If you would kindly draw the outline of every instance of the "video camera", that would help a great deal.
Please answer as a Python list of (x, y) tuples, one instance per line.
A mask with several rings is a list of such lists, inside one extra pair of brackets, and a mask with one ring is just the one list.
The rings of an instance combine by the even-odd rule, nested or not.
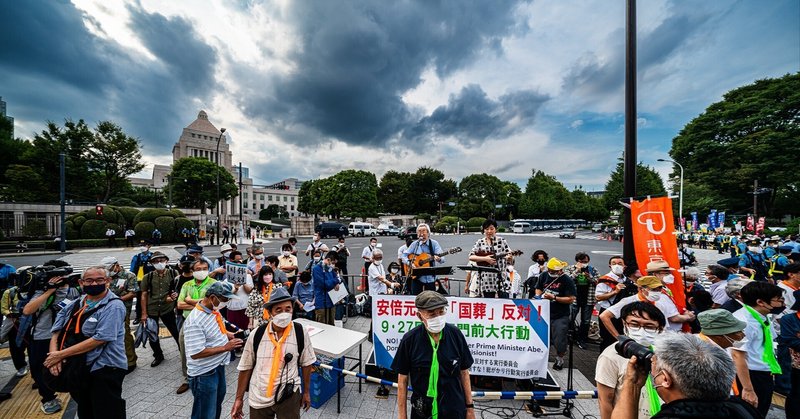
[[(80, 277), (80, 273), (73, 273), (73, 268), (70, 266), (57, 267), (49, 265), (40, 265), (33, 267), (29, 267), (19, 270), (10, 276), (10, 281), (11, 285), (19, 287), (21, 291), (31, 293), (38, 291), (46, 291), (47, 289), (58, 288), (68, 283), (70, 287), (77, 287)], [(50, 281), (57, 277), (62, 277), (61, 280), (51, 284)]]
[(636, 342), (632, 339), (624, 335), (620, 335), (617, 337), (618, 341), (615, 345), (615, 348), (618, 354), (623, 357), (628, 359), (635, 355), (637, 359), (637, 366), (644, 371), (648, 373), (651, 371), (652, 359), (654, 352), (649, 348)]

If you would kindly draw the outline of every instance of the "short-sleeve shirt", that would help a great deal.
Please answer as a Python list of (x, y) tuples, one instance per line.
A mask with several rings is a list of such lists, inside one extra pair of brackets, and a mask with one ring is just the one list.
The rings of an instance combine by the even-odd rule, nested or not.
[[(623, 383), (627, 368), (628, 359), (621, 356), (616, 352), (615, 345), (610, 345), (601, 353), (597, 360), (595, 378), (597, 384), (602, 384), (615, 390), (615, 400), (619, 400), (619, 392), (622, 388)], [(650, 406), (649, 400), (646, 392), (646, 388), (642, 387), (639, 400), (638, 411), (638, 419), (646, 419), (651, 417)]]
[[(282, 256), (278, 257), (278, 268), (282, 270), (281, 268), (294, 266), (297, 267), (298, 265), (298, 261), (296, 256), (290, 254), (287, 258), (287, 256)], [(293, 272), (296, 273), (296, 270)]]
[[(194, 300), (201, 300), (205, 295), (205, 293), (210, 286), (217, 281), (212, 278), (207, 277), (201, 284), (197, 284), (195, 279), (193, 279), (184, 283), (179, 294), (178, 302), (184, 302), (187, 297)], [(189, 314), (193, 310), (183, 310), (183, 316), (188, 319)]]
[[(505, 267), (507, 263), (506, 258), (502, 257), (497, 259), (497, 267), (500, 271), (499, 278), (497, 273), (489, 272), (478, 272), (480, 288), (481, 293), (509, 292), (511, 287)], [(487, 254), (508, 253), (510, 249), (506, 241), (501, 237), (495, 237), (492, 243), (489, 242), (485, 236), (477, 240), (469, 255), (475, 255), (479, 253)]]
[[(240, 372), (254, 369), (249, 388), (249, 406), (258, 409), (274, 405), (274, 397), (266, 397), (267, 385), (273, 360), (274, 346), (266, 333), (272, 333), (275, 340), (279, 341), (281, 336), (274, 334), (271, 323), (267, 328), (256, 352), (257, 360), (253, 363), (254, 339), (248, 339), (244, 347), (241, 359), (237, 367)], [(313, 349), (307, 329), (303, 326), (304, 344), (303, 354), (299, 354), (296, 335), (293, 324), (289, 324), (290, 333), (283, 344), (282, 351), (284, 355), (290, 352), (293, 356), (290, 365), (284, 366), (285, 362), (281, 360), (279, 366), (279, 374), (273, 384), (277, 387), (281, 383), (294, 383), (295, 391), (299, 390), (301, 383), (296, 361), (299, 357), (301, 367), (309, 366), (315, 363), (317, 359)]]
[(386, 294), (387, 290), (386, 284), (380, 281), (377, 277), (382, 277), (386, 278), (386, 273), (382, 263), (376, 265), (375, 263), (371, 263), (368, 270), (369, 296), (375, 296), (381, 294)]
[(175, 306), (175, 302), (167, 302), (166, 299), (170, 293), (174, 290), (177, 284), (174, 272), (170, 269), (165, 269), (163, 275), (160, 275), (158, 271), (153, 271), (145, 275), (141, 284), (141, 290), (148, 293), (147, 300), (147, 314), (153, 316), (159, 316), (164, 315), (173, 310)]
[[(117, 275), (112, 278), (109, 288), (117, 297), (121, 297), (131, 292), (135, 293), (140, 290), (136, 275), (122, 269)], [(127, 313), (130, 313), (132, 306), (132, 299), (127, 301), (123, 301)]]
[[(452, 412), (454, 417), (463, 417), (466, 413), (466, 402), (460, 377), (461, 371), (470, 369), (474, 361), (462, 332), (452, 324), (446, 324), (442, 332), (437, 352), (439, 364), (438, 397), (439, 412)], [(433, 350), (427, 330), (421, 324), (405, 334), (401, 340), (391, 368), (398, 373), (409, 376), (409, 381), (413, 389), (413, 397), (426, 397), (428, 386)]]
[(721, 280), (711, 285), (708, 290), (712, 297), (713, 303), (721, 305), (725, 304), (731, 298), (726, 294), (726, 289), (727, 281)]
[[(576, 295), (576, 287), (572, 279), (567, 275), (563, 274), (556, 278), (552, 278), (548, 273), (542, 273), (536, 286), (536, 290), (553, 294), (557, 297), (568, 297)], [(551, 319), (562, 318), (570, 315), (570, 308), (571, 304), (564, 304), (556, 302), (552, 299), (550, 307)]]
[(191, 310), (184, 323), (183, 329), (188, 375), (193, 378), (211, 371), (221, 365), (227, 365), (230, 360), (230, 352), (222, 352), (208, 357), (196, 359), (191, 357), (207, 348), (220, 347), (227, 344), (228, 338), (220, 329), (214, 314), (207, 307), (196, 308)]
[[(81, 333), (88, 338), (104, 342), (104, 344), (86, 353), (86, 365), (91, 365), (90, 371), (95, 371), (105, 367), (113, 367), (125, 369), (129, 366), (125, 352), (124, 337), (124, 327), (126, 312), (125, 306), (116, 300), (120, 298), (108, 291), (103, 298), (96, 303), (98, 308), (86, 319), (81, 328)], [(83, 305), (87, 297), (83, 297), (72, 302), (59, 312), (49, 333), (57, 333), (64, 328), (75, 304)]]
[[(665, 317), (666, 321), (666, 326), (664, 330), (681, 331), (681, 323), (670, 323), (669, 318), (679, 314), (677, 308), (668, 296), (662, 295), (660, 299), (655, 302), (655, 306), (660, 310)], [(611, 311), (614, 316), (619, 319), (622, 308), (627, 305), (634, 302), (639, 301), (647, 302), (647, 300), (642, 300), (638, 293), (624, 298), (610, 307), (607, 311)]]
[[(50, 340), (52, 336), (51, 329), (57, 313), (61, 311), (61, 306), (64, 306), (75, 300), (80, 296), (76, 288), (63, 287), (56, 290), (51, 298), (53, 300), (48, 303), (47, 301), (40, 307), (36, 314), (37, 318), (32, 334), (34, 340)], [(36, 299), (44, 293), (43, 291), (36, 291), (33, 295), (31, 299)], [(66, 300), (65, 304), (60, 304)]]
[[(252, 288), (254, 285), (253, 280), (251, 274), (246, 275), (245, 283), (239, 287), (235, 294), (233, 298), (231, 298), (227, 305), (228, 310), (232, 310), (236, 311), (240, 310), (244, 310), (247, 308), (249, 295), (245, 289), (245, 285)], [(235, 284), (231, 283), (234, 287), (235, 287)]]
[[(767, 318), (759, 313), (755, 313), (761, 320), (756, 319), (744, 306), (732, 314), (739, 320), (746, 322), (746, 326), (743, 331), (746, 337), (745, 347), (748, 369), (756, 371), (770, 371), (770, 367), (764, 362), (763, 357), (765, 345), (764, 340), (764, 333), (761, 326), (761, 322), (769, 323), (770, 331), (774, 340), (777, 336), (772, 323)], [(773, 345), (774, 341), (767, 344)]]

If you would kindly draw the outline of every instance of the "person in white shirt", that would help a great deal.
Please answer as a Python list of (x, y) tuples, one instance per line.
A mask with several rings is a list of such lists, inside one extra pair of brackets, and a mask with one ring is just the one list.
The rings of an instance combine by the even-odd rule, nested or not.
[(519, 298), (522, 293), (522, 285), (525, 279), (521, 278), (514, 265), (515, 261), (514, 257), (510, 257), (507, 261), (506, 267), (507, 275), (509, 279), (511, 286), (511, 294), (510, 298)]
[(663, 285), (659, 279), (653, 276), (645, 276), (637, 279), (637, 285), (640, 291), (636, 294), (622, 299), (617, 303), (608, 308), (600, 317), (601, 322), (615, 339), (620, 334), (612, 322), (612, 318), (619, 318), (622, 307), (632, 302), (637, 301), (647, 302), (659, 308), (667, 320), (666, 326), (667, 330), (680, 331), (681, 327), (680, 323), (687, 321), (689, 318), (694, 319), (694, 314), (690, 312), (683, 315), (679, 314), (678, 310), (674, 303), (670, 299), (663, 296)]
[[(624, 259), (620, 256), (612, 256), (609, 260), (609, 264), (610, 272), (600, 277), (595, 290), (595, 297), (597, 301), (595, 307), (600, 315), (609, 308), (610, 308), (615, 297), (625, 289), (625, 277), (623, 273), (625, 266)], [(602, 342), (600, 346), (606, 347), (613, 343), (615, 339), (605, 327), (600, 327), (600, 333)]]
[[(225, 280), (233, 285), (235, 297), (231, 298), (227, 306), (227, 319), (241, 329), (244, 330), (248, 329), (250, 319), (245, 313), (248, 303), (249, 294), (254, 288), (252, 276), (246, 272), (244, 282), (235, 282), (230, 278), (225, 277)], [(230, 256), (232, 262), (239, 264), (243, 264), (243, 255), (238, 251), (231, 251)]]
[(323, 258), (325, 253), (329, 251), (328, 246), (321, 241), (320, 233), (315, 233), (313, 239), (313, 243), (309, 244), (305, 252), (305, 255), (310, 257), (316, 249), (322, 251)]
[(364, 266), (365, 272), (367, 272), (371, 263), (374, 250), (377, 249), (377, 238), (371, 238), (368, 246), (364, 247), (361, 257), (364, 262)]
[(368, 271), (369, 295), (374, 296), (381, 294), (392, 294), (396, 288), (400, 287), (399, 283), (389, 281), (385, 270), (382, 263), (383, 257), (383, 252), (379, 249), (375, 249), (372, 253), (372, 261)]

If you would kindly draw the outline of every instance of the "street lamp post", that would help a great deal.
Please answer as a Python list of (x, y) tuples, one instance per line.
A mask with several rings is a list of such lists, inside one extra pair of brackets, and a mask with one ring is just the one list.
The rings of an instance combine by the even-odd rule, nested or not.
[[(673, 160), (665, 159), (657, 159), (657, 161), (662, 162), (670, 162), (675, 164), (679, 166), (680, 170), (680, 175), (679, 198), (679, 220), (683, 219), (682, 213), (683, 193), (683, 188), (684, 170), (683, 166), (679, 163)], [(683, 231), (684, 226), (681, 224), (681, 231)]]
[[(220, 172), (218, 167), (216, 179), (216, 206), (218, 219), (216, 225), (216, 235), (219, 239), (220, 235), (221, 209), (220, 196)], [(220, 166), (219, 149), (221, 139), (224, 134), (226, 130), (225, 128), (220, 128), (220, 134), (217, 140), (215, 157), (217, 165)]]

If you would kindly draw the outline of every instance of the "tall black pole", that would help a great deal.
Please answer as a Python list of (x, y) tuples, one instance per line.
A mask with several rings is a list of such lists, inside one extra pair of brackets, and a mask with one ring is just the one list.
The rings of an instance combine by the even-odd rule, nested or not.
[(66, 202), (65, 197), (65, 153), (61, 152), (59, 156), (60, 164), (60, 252), (66, 252), (66, 241), (65, 222), (66, 224), (65, 207)]
[(243, 224), (243, 212), (242, 189), (242, 164), (243, 163), (239, 162), (239, 219), (241, 227), (243, 232), (245, 231)]
[[(625, 140), (624, 163), (624, 199), (636, 196), (637, 137), (636, 80), (636, 0), (627, 0), (626, 17), (626, 48), (625, 71)], [(628, 265), (635, 261), (632, 225), (630, 209), (624, 208), (624, 216), (623, 257)]]

